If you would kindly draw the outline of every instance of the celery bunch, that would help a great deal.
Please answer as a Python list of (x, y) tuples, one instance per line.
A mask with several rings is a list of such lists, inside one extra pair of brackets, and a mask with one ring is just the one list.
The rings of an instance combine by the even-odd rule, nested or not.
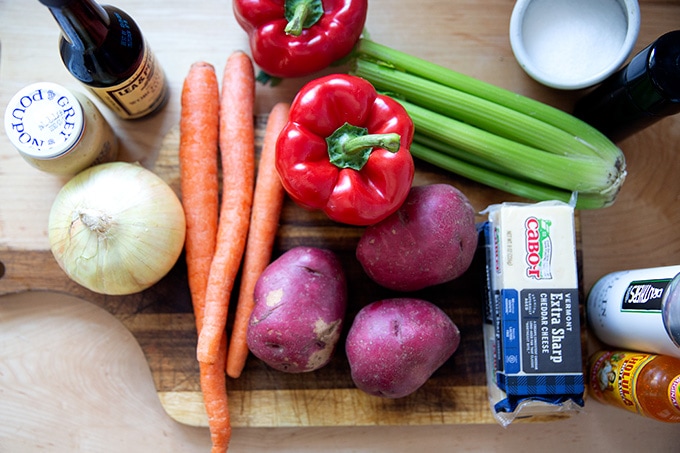
[(577, 209), (593, 209), (608, 206), (614, 202), (626, 175), (624, 155), (618, 147), (593, 127), (565, 112), (540, 102), (368, 40), (363, 38), (357, 46), (353, 73), (368, 80), (379, 90), (390, 95), (404, 106), (414, 122), (416, 133), (411, 151), (414, 156), (447, 170), (492, 187), (535, 200), (570, 200), (573, 193), (577, 194)]

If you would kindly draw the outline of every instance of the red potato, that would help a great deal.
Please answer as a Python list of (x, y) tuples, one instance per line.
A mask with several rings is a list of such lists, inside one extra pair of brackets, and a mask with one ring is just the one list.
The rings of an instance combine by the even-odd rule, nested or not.
[(460, 332), (448, 315), (435, 305), (424, 300), (407, 298), (396, 298), (374, 302), (362, 308), (356, 316), (349, 330), (345, 346), (353, 381), (359, 389), (372, 395), (390, 398), (398, 398), (406, 396), (414, 392), (426, 382), (436, 370), (446, 362), (458, 348), (460, 341)]
[(359, 241), (356, 253), (357, 258), (370, 278), (383, 287), (400, 291), (414, 291), (453, 280), (463, 274), (470, 267), (477, 245), (478, 235), (475, 224), (475, 212), (466, 195), (447, 183), (413, 187), (404, 203), (398, 211), (382, 221), (367, 228)]
[(286, 252), (268, 266), (257, 281), (254, 291), (255, 306), (250, 318), (247, 334), (247, 345), (254, 355), (276, 370), (293, 373), (313, 371), (322, 367), (330, 361), (341, 334), (347, 303), (347, 289), (346, 278), (339, 260), (331, 251), (310, 247), (296, 247)]

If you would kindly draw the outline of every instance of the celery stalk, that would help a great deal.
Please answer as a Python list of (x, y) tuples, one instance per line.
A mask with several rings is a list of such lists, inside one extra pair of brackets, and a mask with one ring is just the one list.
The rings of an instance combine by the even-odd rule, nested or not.
[(607, 191), (614, 182), (608, 173), (600, 171), (603, 164), (590, 159), (576, 158), (548, 153), (532, 147), (499, 136), (400, 99), (395, 99), (403, 105), (411, 117), (418, 132), (433, 137), (454, 147), (475, 155), (488, 161), (489, 165), (524, 175), (528, 179), (572, 191), (601, 193)]
[[(579, 195), (579, 207), (596, 208), (612, 204), (625, 178), (625, 159), (621, 150), (596, 129), (567, 113), (537, 101), (365, 39), (361, 39), (357, 48), (353, 73), (370, 81), (377, 89), (402, 103), (413, 120), (420, 140), (438, 144), (434, 148), (426, 146), (428, 159), (453, 172), (451, 161), (457, 162), (455, 168), (469, 172), (474, 168), (475, 180), (516, 194), (538, 199), (559, 195), (563, 199), (576, 191)], [(422, 144), (416, 144), (416, 150), (422, 150)], [(435, 159), (434, 152), (442, 155)]]
[(417, 143), (441, 154), (447, 155), (452, 158), (462, 161), (468, 164), (494, 172), (501, 176), (505, 175), (521, 179), (523, 179), (523, 174), (514, 169), (502, 168), (494, 163), (489, 161), (483, 157), (477, 155), (443, 142), (436, 138), (416, 131), (413, 141)]
[[(442, 153), (434, 143), (427, 143), (426, 137), (416, 137), (410, 149), (413, 156), (438, 167), (466, 178), (503, 191), (534, 200), (556, 200), (570, 202), (572, 192), (541, 184), (527, 181), (509, 174), (502, 174), (456, 157), (450, 153)], [(577, 194), (576, 209), (595, 209), (609, 206), (614, 200), (605, 196), (584, 193)]]
[(617, 159), (622, 158), (620, 149), (605, 136), (596, 129), (579, 119), (561, 110), (538, 101), (455, 71), (425, 60), (388, 47), (367, 39), (361, 39), (357, 47), (356, 51), (360, 59), (374, 61), (398, 69), (461, 91), (536, 118), (559, 128), (592, 146), (593, 151), (605, 157)]
[(512, 140), (556, 154), (593, 156), (593, 148), (565, 131), (534, 117), (465, 92), (383, 65), (360, 59), (356, 61), (354, 70), (355, 74), (368, 80), (379, 90), (389, 93), (397, 93), (400, 98), (441, 114), (451, 117)]

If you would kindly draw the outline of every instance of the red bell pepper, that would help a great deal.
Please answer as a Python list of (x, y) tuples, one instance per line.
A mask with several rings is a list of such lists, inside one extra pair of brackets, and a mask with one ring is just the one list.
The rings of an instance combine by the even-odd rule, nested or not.
[(333, 74), (308, 82), (296, 96), (291, 105), (288, 122), (280, 133), (276, 147), (276, 166), (284, 187), (293, 200), (304, 207), (323, 210), (333, 221), (355, 225), (368, 225), (378, 222), (396, 211), (407, 197), (414, 177), (414, 162), (409, 150), (414, 131), (414, 125), (406, 110), (396, 101), (387, 96), (379, 95), (369, 82), (359, 77), (343, 74)]
[(350, 53), (362, 33), (367, 14), (367, 0), (322, 0), (292, 0), (234, 0), (233, 5), (235, 17), (240, 26), (248, 33), (253, 60), (267, 75), (279, 78), (298, 77), (305, 76), (321, 70)]

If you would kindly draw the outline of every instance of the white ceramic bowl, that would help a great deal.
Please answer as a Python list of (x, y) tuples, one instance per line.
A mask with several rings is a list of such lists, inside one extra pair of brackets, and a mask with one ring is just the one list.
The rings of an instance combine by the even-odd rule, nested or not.
[(640, 24), (640, 12), (637, 0), (516, 0), (510, 22), (510, 40), (513, 52), (521, 67), (536, 81), (553, 88), (568, 90), (585, 88), (599, 83), (618, 69), (631, 53), (639, 32)]

